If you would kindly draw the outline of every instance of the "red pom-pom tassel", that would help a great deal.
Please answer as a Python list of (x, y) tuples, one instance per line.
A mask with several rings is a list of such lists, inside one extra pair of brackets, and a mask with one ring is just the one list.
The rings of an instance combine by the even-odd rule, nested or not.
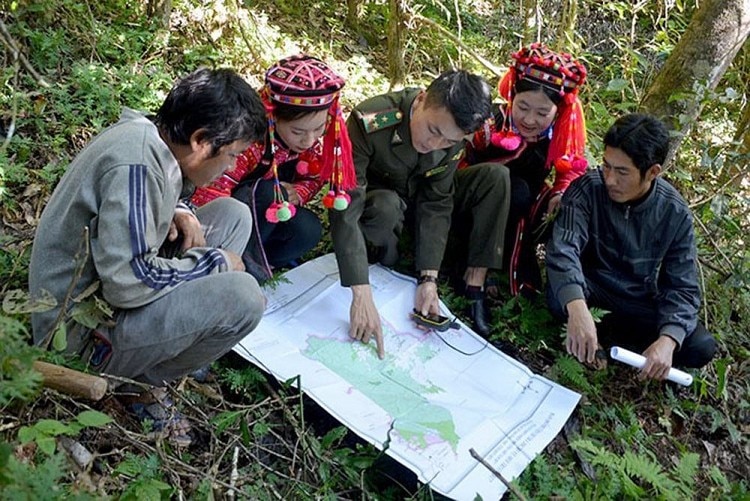
[(273, 202), (265, 212), (265, 216), (268, 222), (273, 224), (287, 221), (296, 215), (296, 206), (286, 201), (283, 202)]
[(307, 161), (301, 160), (299, 162), (298, 160), (296, 167), (296, 171), (299, 175), (304, 176), (308, 175), (309, 169), (309, 164)]
[(266, 209), (265, 213), (265, 217), (268, 222), (274, 224), (279, 222), (277, 215), (277, 211), (279, 204), (278, 202), (274, 202)]
[(515, 151), (520, 147), (522, 140), (520, 136), (512, 132), (501, 131), (492, 134), (490, 141), (495, 147), (502, 148), (509, 151)]

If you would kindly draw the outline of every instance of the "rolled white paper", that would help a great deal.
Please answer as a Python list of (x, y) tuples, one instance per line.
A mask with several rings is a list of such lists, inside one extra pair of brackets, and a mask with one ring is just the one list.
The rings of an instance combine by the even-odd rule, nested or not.
[[(640, 369), (646, 364), (646, 358), (641, 355), (620, 347), (614, 346), (610, 350), (610, 357), (613, 359), (634, 367)], [(668, 375), (666, 379), (684, 386), (688, 386), (692, 384), (694, 378), (689, 374), (676, 368), (670, 368)]]

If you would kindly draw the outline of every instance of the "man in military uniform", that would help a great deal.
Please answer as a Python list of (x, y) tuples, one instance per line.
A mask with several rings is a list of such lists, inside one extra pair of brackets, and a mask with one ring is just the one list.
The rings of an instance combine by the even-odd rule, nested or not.
[[(419, 274), (414, 308), (424, 315), (438, 315), (439, 309), (436, 279), (444, 253), (454, 206), (454, 174), (464, 149), (464, 142), (491, 114), (490, 87), (482, 78), (463, 71), (448, 71), (439, 76), (426, 90), (408, 89), (371, 98), (356, 107), (347, 121), (358, 185), (351, 193), (351, 203), (345, 211), (330, 211), (331, 232), (342, 284), (353, 289), (350, 313), (350, 337), (367, 343), (372, 337), (376, 339), (379, 357), (384, 357), (381, 323), (373, 299), (368, 276), (368, 245), (374, 260), (391, 267), (398, 259), (397, 243), (405, 221), (413, 222), (415, 241), (415, 264)], [(484, 275), (488, 268), (502, 267), (503, 238), (509, 203), (509, 180), (507, 168), (496, 164), (475, 165), (462, 176), (472, 177), (472, 182), (462, 183), (462, 193), (456, 193), (455, 202), (457, 207), (475, 214), (470, 246), (477, 250), (469, 258), (467, 276)]]

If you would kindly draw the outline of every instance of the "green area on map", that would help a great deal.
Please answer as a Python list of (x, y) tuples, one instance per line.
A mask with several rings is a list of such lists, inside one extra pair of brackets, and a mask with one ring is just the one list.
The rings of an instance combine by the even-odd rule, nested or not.
[[(455, 453), (459, 440), (451, 414), (448, 410), (429, 401), (425, 396), (445, 391), (428, 381), (421, 381), (411, 374), (436, 355), (434, 350), (408, 336), (400, 337), (384, 332), (386, 340), (386, 358), (380, 361), (375, 352), (374, 343), (367, 345), (329, 338), (309, 336), (307, 349), (303, 353), (306, 357), (320, 362), (386, 411), (394, 420), (393, 429), (410, 445), (422, 448), (441, 442), (448, 443)], [(384, 331), (387, 327), (384, 322)]]

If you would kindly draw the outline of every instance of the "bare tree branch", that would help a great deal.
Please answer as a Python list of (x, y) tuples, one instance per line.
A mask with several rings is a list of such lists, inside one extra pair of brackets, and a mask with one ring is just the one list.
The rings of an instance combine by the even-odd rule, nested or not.
[(0, 39), (12, 54), (13, 58), (19, 60), (24, 67), (38, 83), (41, 87), (49, 88), (50, 84), (36, 71), (26, 57), (19, 49), (17, 44), (11, 35), (2, 19), (0, 19)]

